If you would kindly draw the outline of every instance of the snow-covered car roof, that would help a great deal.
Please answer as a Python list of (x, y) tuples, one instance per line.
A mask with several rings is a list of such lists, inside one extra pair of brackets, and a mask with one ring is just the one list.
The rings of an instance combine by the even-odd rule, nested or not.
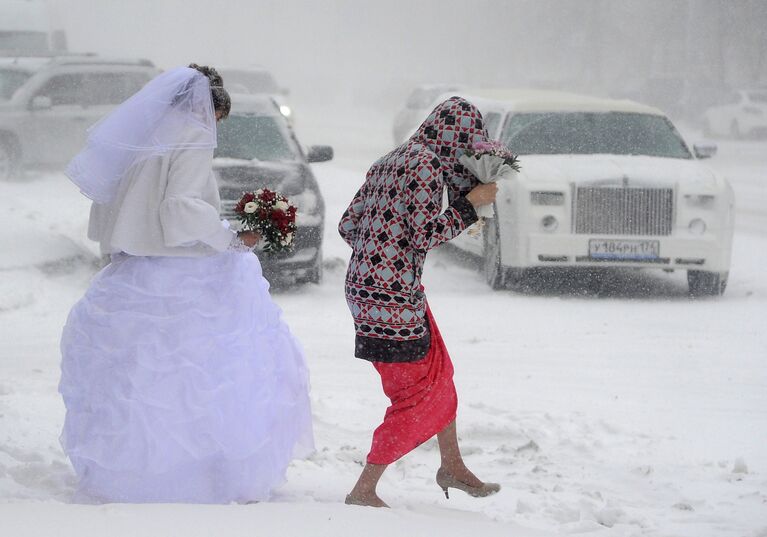
[(102, 64), (111, 65), (132, 66), (151, 67), (155, 67), (153, 61), (143, 58), (130, 58), (101, 56), (93, 54), (73, 54), (69, 55), (62, 55), (53, 57), (49, 63), (59, 65), (98, 65)]
[(428, 83), (426, 84), (422, 84), (415, 87), (414, 90), (426, 90), (445, 89), (445, 91), (458, 90), (466, 87), (462, 85), (454, 83)]
[[(467, 99), (484, 111), (492, 108), (510, 111), (541, 112), (567, 111), (572, 112), (616, 112), (639, 113), (666, 116), (660, 109), (628, 100), (609, 99), (564, 92), (545, 90), (514, 89), (510, 90), (486, 89), (475, 89), (457, 92), (457, 94)], [(444, 94), (441, 98), (451, 96)]]
[(147, 67), (154, 67), (154, 65), (150, 60), (139, 58), (120, 58), (104, 57), (87, 53), (85, 54), (72, 54), (41, 56), (6, 56), (0, 57), (0, 68), (11, 68), (31, 72), (35, 72), (46, 66), (67, 65), (113, 65)]
[(35, 57), (13, 56), (6, 56), (4, 57), (0, 57), (0, 68), (5, 69), (11, 69), (33, 73), (51, 62), (51, 57)]
[(220, 73), (227, 72), (266, 72), (271, 74), (271, 71), (266, 66), (255, 64), (251, 65), (242, 66), (232, 65), (215, 65), (216, 70)]
[(230, 66), (220, 66), (216, 68), (223, 78), (225, 87), (234, 88), (240, 93), (267, 94), (280, 94), (285, 92), (280, 87), (272, 72), (265, 67), (255, 65), (238, 67)]
[(231, 114), (235, 114), (239, 113), (270, 116), (283, 117), (279, 110), (279, 106), (271, 96), (266, 95), (235, 93), (230, 94), (232, 102)]

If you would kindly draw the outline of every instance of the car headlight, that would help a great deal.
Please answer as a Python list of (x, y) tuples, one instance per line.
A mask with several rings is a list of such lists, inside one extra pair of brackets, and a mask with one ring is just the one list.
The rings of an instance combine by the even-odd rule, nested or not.
[(533, 205), (553, 206), (564, 205), (564, 193), (555, 191), (532, 191), (530, 194), (530, 200)]
[(279, 188), (281, 194), (285, 196), (296, 206), (300, 213), (309, 214), (316, 214), (319, 209), (319, 199), (317, 193), (309, 187), (307, 178), (302, 172), (287, 178), (282, 182)]
[(697, 235), (701, 235), (705, 232), (707, 227), (704, 220), (700, 219), (701, 218), (697, 218), (692, 220), (689, 224), (689, 228), (690, 232)]
[(711, 209), (714, 205), (715, 199), (715, 195), (693, 195), (687, 194), (685, 198), (689, 206), (694, 207), (706, 209)]
[(296, 173), (285, 178), (281, 183), (279, 187), (281, 193), (287, 197), (299, 195), (306, 190), (307, 184), (306, 178), (303, 173)]
[(544, 231), (549, 232), (553, 232), (557, 229), (558, 225), (558, 220), (552, 215), (548, 215), (543, 217), (541, 221), (541, 226)]
[(287, 118), (290, 118), (292, 114), (292, 109), (287, 105), (279, 105), (279, 110), (282, 115)]

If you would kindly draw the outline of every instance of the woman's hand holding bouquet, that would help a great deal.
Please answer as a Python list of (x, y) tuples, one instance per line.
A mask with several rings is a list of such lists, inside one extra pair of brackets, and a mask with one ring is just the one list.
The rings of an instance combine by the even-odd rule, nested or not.
[[(512, 153), (505, 145), (496, 141), (488, 141), (474, 144), (471, 148), (466, 150), (459, 158), (459, 162), (472, 172), (483, 184), (494, 183), (499, 180), (512, 178), (520, 169), (517, 156)], [(489, 205), (478, 207), (477, 214), (481, 218), (493, 216), (493, 208)]]
[(265, 242), (263, 250), (269, 253), (276, 253), (288, 250), (292, 248), (296, 230), (296, 207), (290, 204), (287, 198), (280, 194), (267, 189), (260, 189), (254, 192), (245, 192), (235, 207), (235, 212), (243, 226), (243, 230), (240, 234), (240, 238), (247, 246), (255, 245), (262, 237)]

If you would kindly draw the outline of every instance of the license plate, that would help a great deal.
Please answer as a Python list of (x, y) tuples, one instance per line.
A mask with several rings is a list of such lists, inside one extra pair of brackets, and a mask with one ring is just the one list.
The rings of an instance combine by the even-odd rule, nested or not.
[(659, 241), (655, 240), (625, 240), (603, 239), (591, 239), (589, 242), (589, 257), (599, 259), (636, 259), (640, 260), (649, 259), (655, 259), (659, 257)]

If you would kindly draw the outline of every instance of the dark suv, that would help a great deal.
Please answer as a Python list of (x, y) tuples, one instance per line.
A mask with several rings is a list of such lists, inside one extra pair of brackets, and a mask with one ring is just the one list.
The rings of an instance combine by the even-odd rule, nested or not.
[(266, 254), (259, 255), (265, 277), (272, 283), (299, 281), (319, 283), (322, 273), (322, 243), (325, 213), (325, 204), (309, 163), (331, 160), (334, 152), (330, 146), (313, 146), (305, 153), (297, 140), (291, 127), (273, 99), (263, 96), (232, 94), (232, 110), (228, 118), (218, 124), (218, 146), (215, 153), (214, 166), (220, 190), (222, 218), (229, 219), (235, 228), (238, 219), (232, 210), (245, 191), (254, 191), (260, 188), (268, 188), (284, 194), (297, 208), (297, 230), (293, 249), (289, 252), (274, 255)]
[(87, 128), (138, 90), (159, 72), (149, 60), (123, 60), (84, 55), (55, 57), (36, 62), (29, 59), (10, 60), (5, 57), (0, 64), (0, 79), (11, 79), (16, 88), (6, 100), (0, 100), (0, 180), (22, 169), (36, 167), (61, 168), (84, 146)]

